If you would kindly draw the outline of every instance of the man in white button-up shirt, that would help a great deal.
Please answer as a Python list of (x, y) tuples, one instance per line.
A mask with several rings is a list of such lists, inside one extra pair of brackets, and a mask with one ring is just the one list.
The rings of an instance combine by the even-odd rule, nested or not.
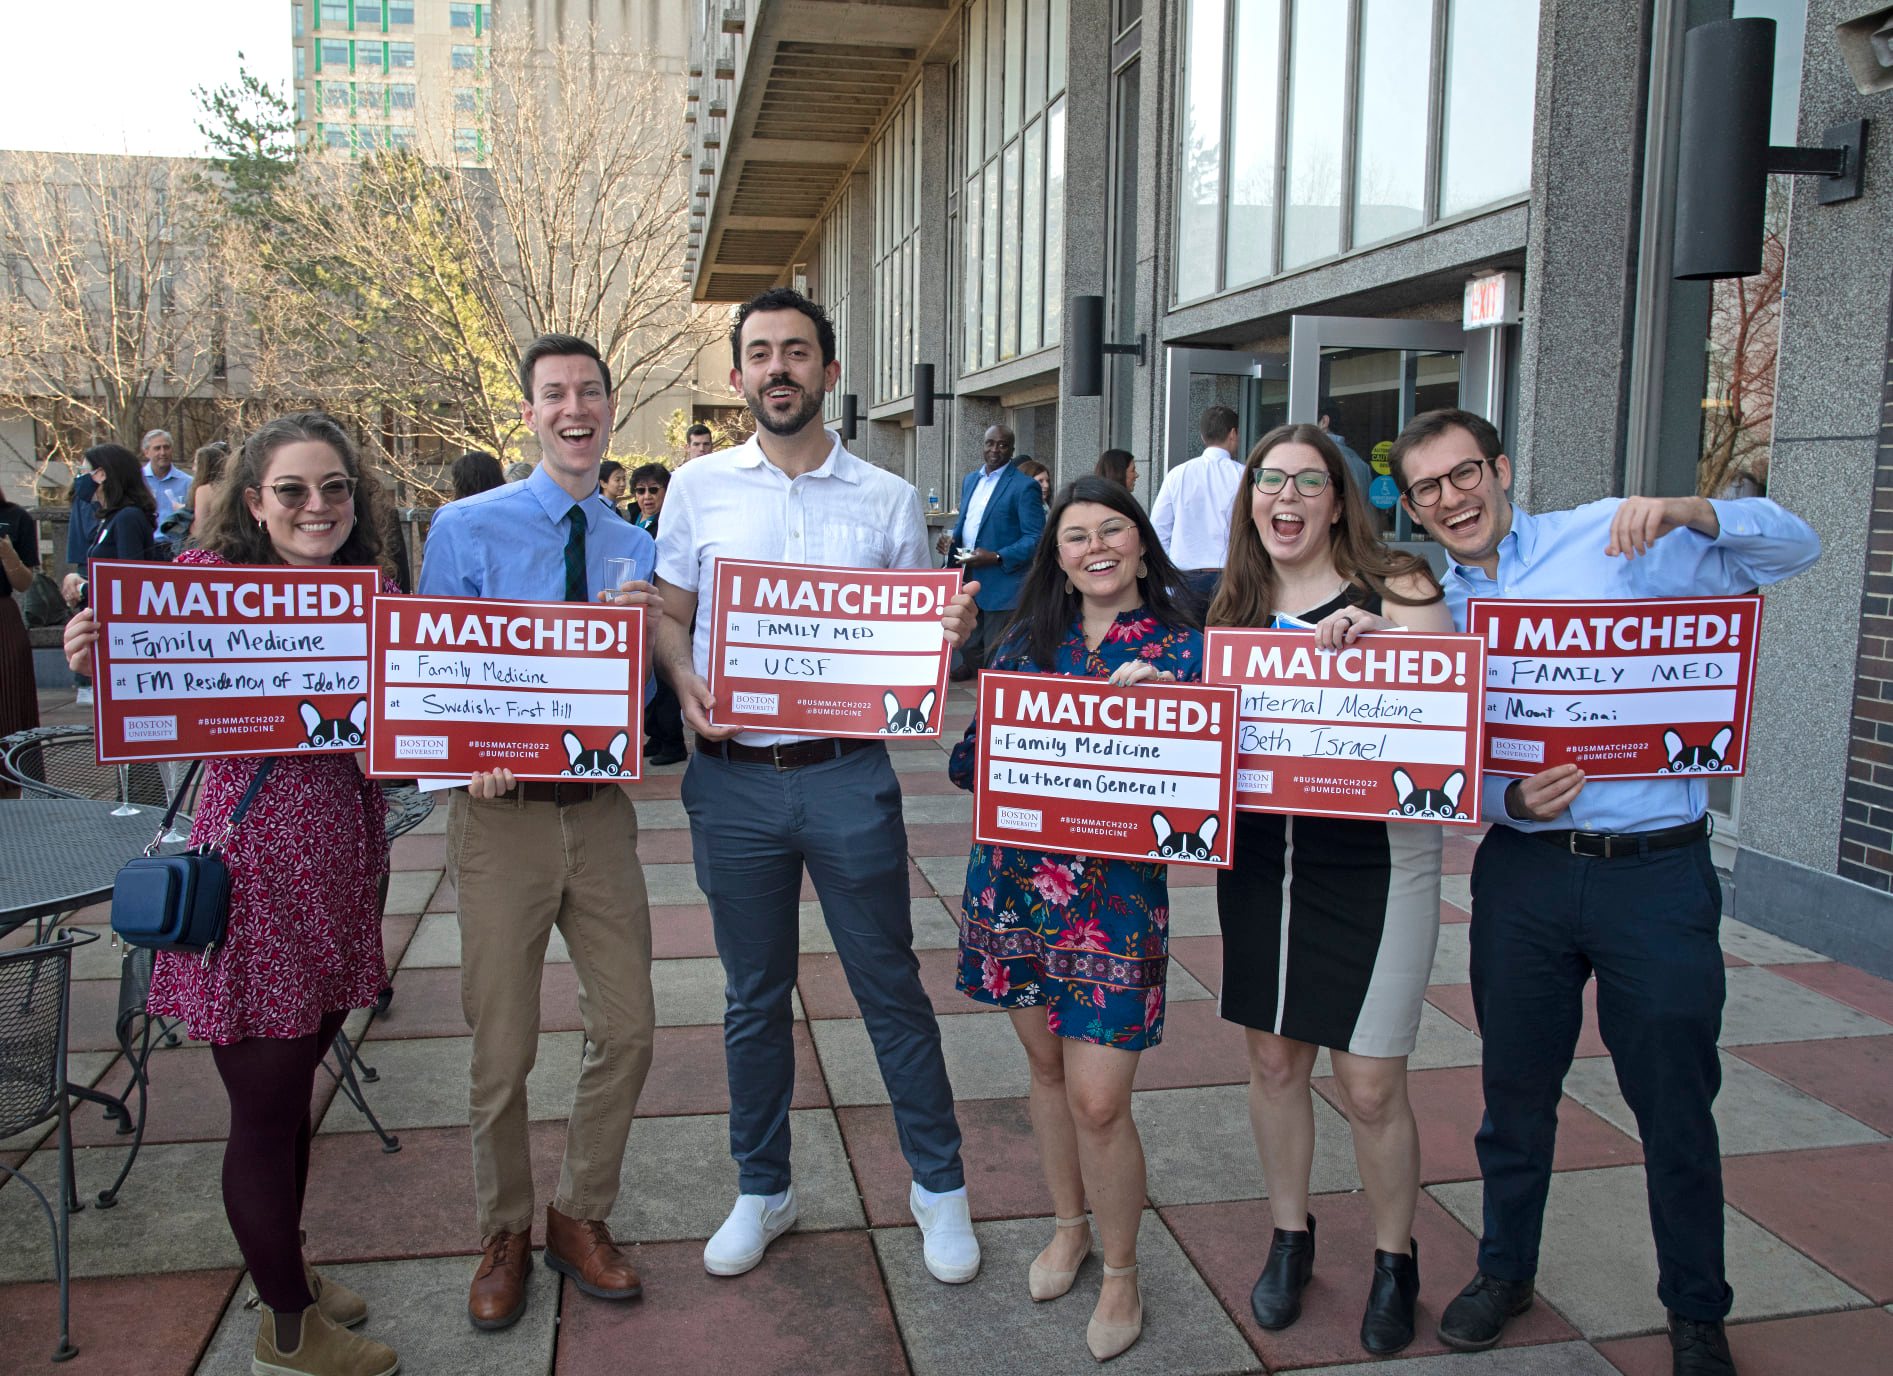
[(1178, 466), (1167, 475), (1151, 511), (1152, 524), (1169, 557), (1193, 587), (1207, 597), (1218, 582), (1226, 560), (1232, 513), (1244, 465), (1235, 456), (1239, 442), (1236, 411), (1225, 405), (1212, 405), (1203, 412), (1199, 429), (1205, 445), (1204, 453)]
[[(698, 743), (680, 792), (690, 820), (697, 881), (708, 899), (727, 988), (725, 1032), (732, 1154), (739, 1166), (739, 1200), (706, 1247), (703, 1262), (712, 1275), (738, 1275), (752, 1268), (798, 1213), (790, 1178), (790, 1119), (795, 1061), (791, 1000), (798, 968), (800, 884), (806, 866), (870, 1037), (891, 1100), (900, 1142), (915, 1175), (909, 1203), (923, 1236), (926, 1266), (942, 1282), (971, 1281), (980, 1265), (960, 1159), (960, 1137), (936, 1023), (913, 950), (901, 792), (884, 744), (867, 739), (820, 739), (709, 725), (708, 631), (691, 636), (698, 596), (712, 588), (716, 561), (722, 557), (881, 569), (922, 569), (929, 563), (921, 501), (912, 485), (851, 455), (821, 422), (822, 399), (839, 378), (833, 329), (819, 306), (789, 289), (775, 289), (742, 306), (732, 330), (732, 385), (740, 388), (760, 428), (746, 444), (697, 459), (672, 477), (659, 536), (658, 580), (669, 598), (657, 637), (657, 665), (673, 686)], [(949, 639), (958, 644), (976, 620), (970, 583), (944, 617)]]

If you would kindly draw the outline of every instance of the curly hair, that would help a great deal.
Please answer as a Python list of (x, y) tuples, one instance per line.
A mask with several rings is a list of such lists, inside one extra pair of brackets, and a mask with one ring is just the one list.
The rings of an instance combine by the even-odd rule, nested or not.
[(226, 472), (201, 545), (238, 564), (283, 564), (264, 525), (249, 514), (247, 495), (261, 490), (274, 454), (285, 445), (298, 442), (322, 443), (334, 451), (348, 475), (356, 480), (353, 527), (332, 558), (334, 564), (385, 566), (382, 556), (384, 526), (389, 516), (379, 484), (362, 464), (356, 446), (344, 428), (324, 412), (308, 411), (273, 418), (247, 437)]

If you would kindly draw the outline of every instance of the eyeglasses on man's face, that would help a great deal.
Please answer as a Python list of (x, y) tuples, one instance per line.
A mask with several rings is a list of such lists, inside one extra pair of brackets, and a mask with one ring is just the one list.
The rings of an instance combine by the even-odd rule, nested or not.
[(358, 482), (354, 477), (329, 478), (314, 488), (304, 482), (288, 480), (266, 485), (282, 506), (292, 509), (300, 509), (307, 505), (313, 492), (319, 492), (325, 505), (339, 505), (351, 500)]
[(1062, 530), (1058, 537), (1058, 543), (1062, 551), (1068, 554), (1078, 554), (1088, 548), (1094, 537), (1107, 546), (1115, 546), (1136, 531), (1135, 523), (1124, 519), (1106, 520), (1093, 530), (1089, 530), (1073, 527)]
[(1325, 468), (1303, 470), (1292, 474), (1284, 470), (1261, 467), (1255, 471), (1254, 486), (1261, 492), (1270, 494), (1281, 493), (1292, 479), (1297, 492), (1304, 497), (1314, 497), (1326, 490), (1330, 482), (1330, 476)]
[[(1445, 477), (1456, 490), (1469, 491), (1476, 489), (1482, 481), (1486, 467), (1496, 461), (1482, 457), (1463, 461), (1452, 468)], [(1443, 490), (1441, 481), (1436, 478), (1424, 478), (1407, 487), (1404, 495), (1417, 507), (1432, 507), (1440, 501)]]

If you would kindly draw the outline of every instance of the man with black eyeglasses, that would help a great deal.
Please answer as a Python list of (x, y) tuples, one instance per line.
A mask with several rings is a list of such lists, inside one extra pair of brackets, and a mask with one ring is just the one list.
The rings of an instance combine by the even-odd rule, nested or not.
[[(1496, 1344), (1508, 1319), (1530, 1307), (1552, 1165), (1558, 1103), (1582, 1023), (1582, 985), (1595, 973), (1599, 1027), (1642, 1138), (1659, 1274), (1677, 1376), (1734, 1373), (1722, 1322), (1734, 1298), (1725, 1277), (1719, 1141), (1711, 1109), (1721, 1081), (1716, 1046), (1724, 1000), (1719, 881), (1709, 856), (1705, 784), (1696, 778), (1587, 781), (1579, 766), (1564, 763), (1525, 779), (1486, 777), (1483, 814), (1494, 821), (1475, 858), (1470, 933), (1472, 994), (1483, 1042), (1485, 1117), (1475, 1139), (1484, 1182), (1484, 1223), (1476, 1276), (1442, 1314), (1438, 1337), (1452, 1348), (1476, 1351)], [(1389, 462), (1408, 514), (1448, 551), (1445, 596), (1462, 630), (1468, 598), (1576, 599), (1721, 596), (1746, 592), (1808, 568), (1820, 554), (1819, 539), (1806, 523), (1767, 499), (1613, 498), (1535, 517), (1510, 502), (1511, 464), (1491, 423), (1473, 413), (1449, 408), (1416, 416), (1393, 443)]]

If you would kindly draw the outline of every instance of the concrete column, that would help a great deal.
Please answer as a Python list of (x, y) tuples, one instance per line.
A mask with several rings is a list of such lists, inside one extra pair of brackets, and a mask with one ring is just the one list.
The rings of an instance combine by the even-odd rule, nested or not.
[(1560, 509), (1621, 491), (1647, 59), (1649, 36), (1647, 6), (1591, 0), (1541, 0), (1529, 224), (1518, 396), (1515, 497), (1530, 510)]
[[(1108, 266), (1110, 176), (1111, 42), (1114, 29), (1112, 0), (1069, 0), (1066, 105), (1066, 154), (1064, 174), (1063, 297), (1104, 293)], [(1102, 397), (1071, 397), (1064, 382), (1069, 372), (1060, 368), (1058, 456), (1033, 455), (1053, 469), (1055, 485), (1091, 471), (1104, 445)]]
[[(957, 176), (948, 159), (952, 102), (948, 65), (928, 64), (922, 70), (920, 123), (921, 197), (918, 239), (919, 263), (916, 298), (910, 305), (914, 320), (919, 362), (933, 362), (939, 390), (954, 391), (956, 350), (949, 332), (949, 267), (961, 245), (947, 242), (947, 201)], [(931, 487), (940, 491), (942, 511), (954, 505), (956, 489), (950, 480), (948, 452), (952, 426), (941, 423), (950, 416), (950, 403), (936, 407), (936, 425), (913, 430), (913, 480), (923, 496)], [(912, 360), (902, 360), (899, 366), (909, 377)]]
[(1136, 173), (1138, 177), (1135, 291), (1136, 329), (1147, 336), (1149, 365), (1138, 370), (1132, 415), (1132, 451), (1139, 465), (1139, 495), (1148, 505), (1154, 501), (1169, 459), (1191, 457), (1166, 455), (1166, 357), (1158, 329), (1169, 298), (1170, 287), (1165, 265), (1171, 263), (1176, 155), (1176, 54), (1183, 22), (1183, 5), (1145, 6), (1142, 28)]

